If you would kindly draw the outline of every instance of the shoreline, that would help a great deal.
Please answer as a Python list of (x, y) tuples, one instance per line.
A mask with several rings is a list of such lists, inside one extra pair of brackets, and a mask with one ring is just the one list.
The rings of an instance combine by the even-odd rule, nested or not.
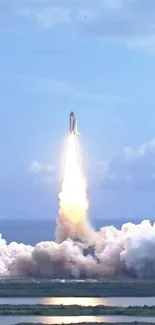
[(85, 306), (73, 305), (68, 306), (58, 305), (53, 306), (49, 305), (44, 305), (38, 304), (36, 305), (0, 305), (0, 316), (113, 316), (111, 315), (118, 316), (134, 316), (151, 317), (155, 317), (155, 306), (142, 306), (144, 307), (136, 306), (123, 307), (111, 306), (105, 306), (101, 305), (93, 307), (91, 306), (83, 307)]
[(120, 280), (116, 279), (93, 282), (59, 282), (51, 280), (38, 280), (30, 281), (25, 279), (25, 281), (6, 281), (0, 282), (0, 298), (19, 297), (30, 297), (39, 298), (44, 297), (48, 298), (49, 297), (76, 297), (83, 298), (91, 297), (95, 298), (104, 297), (104, 298), (109, 297), (155, 297), (155, 280)]

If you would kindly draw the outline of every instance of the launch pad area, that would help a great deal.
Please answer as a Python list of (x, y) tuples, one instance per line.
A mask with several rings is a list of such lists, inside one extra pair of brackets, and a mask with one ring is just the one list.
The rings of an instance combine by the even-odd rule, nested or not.
[(0, 279), (0, 297), (119, 297), (124, 297), (122, 296), (131, 297), (154, 297), (155, 289), (155, 280), (147, 280), (125, 279), (102, 279), (98, 281), (89, 280), (85, 281), (60, 280), (34, 279)]

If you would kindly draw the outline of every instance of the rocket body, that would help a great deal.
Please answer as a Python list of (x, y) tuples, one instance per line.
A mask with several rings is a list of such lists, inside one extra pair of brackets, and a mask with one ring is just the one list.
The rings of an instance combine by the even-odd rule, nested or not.
[(79, 136), (79, 133), (77, 131), (77, 120), (76, 120), (74, 112), (71, 112), (70, 115), (70, 120), (69, 125), (70, 133), (73, 134), (78, 134)]

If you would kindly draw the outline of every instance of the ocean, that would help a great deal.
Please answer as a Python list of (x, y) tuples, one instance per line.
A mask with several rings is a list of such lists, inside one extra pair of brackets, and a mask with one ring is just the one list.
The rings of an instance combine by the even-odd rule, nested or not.
[[(51, 241), (55, 239), (56, 220), (51, 219), (40, 219), (36, 220), (26, 219), (9, 219), (11, 220), (5, 219), (1, 219), (0, 222), (0, 234), (1, 232), (3, 238), (8, 242), (6, 243), (14, 242), (23, 243), (29, 245), (34, 245), (42, 241)], [(91, 223), (94, 229), (98, 230), (102, 227), (112, 225), (119, 229), (124, 223), (129, 222), (136, 223), (136, 224), (142, 221), (141, 219), (137, 220), (133, 220), (109, 219), (104, 219), (106, 218), (102, 219), (92, 220)]]

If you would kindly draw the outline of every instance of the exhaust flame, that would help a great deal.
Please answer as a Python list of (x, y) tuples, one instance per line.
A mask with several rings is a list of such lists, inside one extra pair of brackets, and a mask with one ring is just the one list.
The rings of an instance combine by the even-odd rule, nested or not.
[(76, 138), (72, 133), (69, 137), (68, 149), (67, 152), (65, 168), (64, 178), (62, 186), (62, 191), (59, 195), (60, 199), (60, 214), (68, 220), (74, 223), (78, 223), (86, 217), (86, 212), (88, 208), (88, 204), (86, 192), (86, 182), (82, 174), (78, 160), (78, 157), (76, 147)]
[(74, 239), (80, 236), (84, 236), (86, 226), (89, 227), (87, 219), (88, 202), (86, 190), (87, 189), (86, 182), (85, 178), (81, 170), (79, 160), (77, 146), (76, 137), (74, 134), (70, 134), (69, 136), (65, 167), (64, 176), (62, 184), (62, 189), (59, 195), (60, 203), (60, 207), (58, 220), (58, 224), (56, 236), (57, 242), (63, 242), (67, 237), (74, 238)]

